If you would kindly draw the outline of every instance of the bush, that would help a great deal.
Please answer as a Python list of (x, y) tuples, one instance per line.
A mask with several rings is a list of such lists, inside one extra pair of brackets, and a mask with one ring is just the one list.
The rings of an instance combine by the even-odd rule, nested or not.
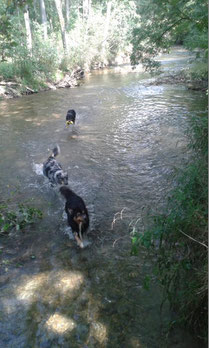
[(0, 75), (3, 79), (4, 80), (8, 81), (14, 79), (14, 78), (16, 71), (15, 67), (13, 63), (3, 62), (1, 62), (0, 65)]
[(42, 218), (42, 212), (38, 209), (22, 204), (19, 204), (17, 208), (15, 210), (11, 210), (7, 205), (3, 204), (0, 207), (0, 236), (3, 235), (12, 233), (14, 231), (22, 230), (28, 225), (33, 223), (38, 219)]
[(178, 174), (176, 187), (172, 192), (167, 203), (167, 207), (163, 213), (154, 216), (151, 220), (151, 225), (140, 235), (136, 229), (133, 233), (132, 242), (133, 246), (132, 253), (136, 253), (140, 244), (152, 252), (156, 257), (156, 274), (165, 291), (165, 299), (169, 300), (172, 308), (178, 313), (176, 323), (187, 326), (206, 342), (207, 338), (207, 258), (208, 251), (207, 242), (207, 201), (208, 197), (207, 176), (207, 138), (208, 134), (207, 121), (207, 116), (202, 116), (191, 119), (191, 127), (189, 133), (191, 141), (190, 147), (192, 147), (196, 154), (188, 166), (182, 172)]

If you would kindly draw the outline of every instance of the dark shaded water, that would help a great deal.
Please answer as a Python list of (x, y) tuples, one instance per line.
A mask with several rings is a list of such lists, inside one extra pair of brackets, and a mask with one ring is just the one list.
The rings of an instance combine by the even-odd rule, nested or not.
[[(155, 285), (151, 286), (149, 293), (142, 288), (145, 275), (150, 273), (149, 266), (143, 266), (144, 252), (140, 251), (139, 257), (130, 256), (130, 230), (136, 223), (139, 230), (143, 229), (143, 214), (148, 208), (157, 209), (162, 206), (173, 183), (170, 174), (183, 164), (188, 155), (186, 147), (187, 139), (184, 133), (188, 125), (188, 118), (204, 109), (205, 98), (201, 93), (188, 91), (183, 85), (148, 86), (149, 77), (140, 71), (132, 72), (127, 66), (92, 74), (86, 78), (84, 85), (78, 88), (52, 91), (0, 103), (0, 133), (1, 159), (0, 185), (3, 198), (11, 197), (14, 202), (27, 201), (44, 212), (43, 220), (25, 233), (15, 235), (8, 239), (1, 239), (1, 265), (0, 347), (36, 348), (59, 347), (85, 348), (102, 347), (164, 347), (167, 342), (166, 335), (161, 329), (170, 318), (170, 313), (166, 308), (160, 316), (161, 290)], [(69, 174), (69, 183), (73, 190), (84, 198), (90, 213), (91, 224), (86, 249), (78, 250), (67, 226), (66, 217), (63, 213), (64, 202), (57, 191), (51, 188), (41, 173), (41, 165), (57, 142), (62, 151), (59, 160)], [(165, 71), (177, 70), (187, 63), (188, 58), (185, 52), (175, 51), (171, 56), (162, 58)], [(168, 343), (168, 347), (199, 347), (185, 332), (176, 332)], [(70, 107), (77, 111), (76, 126), (66, 129), (64, 125), (65, 114)]]

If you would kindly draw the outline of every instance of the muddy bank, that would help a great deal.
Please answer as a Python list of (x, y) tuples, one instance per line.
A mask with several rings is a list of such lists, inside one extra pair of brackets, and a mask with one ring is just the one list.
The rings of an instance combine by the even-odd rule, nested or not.
[(44, 87), (40, 86), (39, 90), (36, 90), (28, 86), (27, 86), (15, 81), (0, 81), (0, 99), (8, 99), (20, 97), (24, 95), (29, 95), (43, 91), (51, 90), (55, 90), (61, 88), (71, 88), (76, 87), (80, 85), (80, 81), (84, 76), (84, 70), (80, 68), (79, 68), (75, 70), (70, 74), (66, 74), (61, 80), (54, 82), (50, 81), (46, 82)]

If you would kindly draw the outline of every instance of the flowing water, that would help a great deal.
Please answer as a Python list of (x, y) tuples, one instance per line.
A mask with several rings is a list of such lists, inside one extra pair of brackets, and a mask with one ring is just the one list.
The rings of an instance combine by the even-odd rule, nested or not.
[[(139, 256), (131, 256), (130, 231), (136, 226), (140, 232), (144, 227), (143, 217), (148, 209), (157, 210), (165, 203), (167, 194), (173, 185), (172, 173), (184, 163), (188, 155), (186, 132), (189, 118), (205, 109), (205, 98), (201, 93), (189, 91), (182, 85), (150, 85), (151, 78), (141, 71), (132, 71), (128, 66), (91, 73), (80, 88), (50, 91), (17, 99), (0, 102), (0, 125), (1, 165), (0, 180), (2, 199), (10, 198), (10, 203), (25, 202), (43, 211), (43, 219), (25, 231), (16, 233), (9, 237), (1, 238), (0, 348), (45, 348), (50, 347), (81, 348), (106, 347), (110, 348), (161, 347), (167, 345), (171, 347), (199, 347), (186, 332), (175, 332), (168, 342), (166, 334), (162, 329), (169, 320), (171, 315), (167, 309), (160, 315), (162, 292), (154, 282), (149, 291), (143, 288), (144, 278), (150, 271), (151, 264), (144, 264), (144, 251), (140, 249)], [(67, 223), (64, 211), (64, 202), (57, 189), (52, 188), (42, 174), (42, 163), (46, 160), (55, 144), (59, 144), (61, 151), (58, 160), (69, 173), (69, 186), (86, 201), (90, 217), (90, 229), (85, 242), (86, 246), (82, 251), (77, 247)], [(181, 69), (189, 61), (187, 52), (176, 50), (172, 55), (161, 57), (165, 72)], [(77, 111), (76, 125), (65, 129), (65, 114), (70, 107)]]

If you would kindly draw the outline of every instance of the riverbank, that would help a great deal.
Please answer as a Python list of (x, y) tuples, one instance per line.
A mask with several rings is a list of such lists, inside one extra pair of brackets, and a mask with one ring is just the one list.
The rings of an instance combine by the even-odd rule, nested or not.
[(73, 88), (79, 86), (84, 76), (84, 70), (80, 68), (76, 68), (72, 73), (68, 73), (66, 74), (61, 78), (56, 81), (47, 81), (39, 85), (38, 87), (34, 88), (30, 85), (29, 84), (27, 85), (23, 83), (15, 81), (11, 81), (1, 80), (0, 83), (0, 99), (8, 99), (20, 97), (24, 95), (28, 95), (49, 90), (55, 90), (61, 88)]
[[(50, 90), (54, 90), (62, 88), (72, 88), (80, 86), (82, 80), (85, 76), (86, 73), (89, 73), (89, 70), (86, 71), (79, 67), (71, 72), (66, 73), (60, 72), (57, 73), (58, 78), (48, 80), (39, 84), (35, 84), (35, 89), (33, 83), (29, 84), (14, 80), (2, 80), (0, 75), (0, 99), (8, 99), (15, 98), (23, 96)], [(208, 83), (206, 69), (202, 72), (197, 72), (197, 68), (191, 67), (188, 69), (186, 68), (180, 71), (165, 72), (161, 72), (161, 74), (154, 77), (147, 85), (149, 86), (153, 85), (172, 84), (181, 84), (185, 85), (188, 89), (198, 91), (206, 92), (208, 88)], [(102, 66), (94, 69), (95, 70), (103, 70)]]
[(173, 311), (174, 319), (170, 324), (172, 329), (174, 326), (187, 327), (199, 338), (201, 347), (207, 346), (208, 292), (208, 278), (207, 274), (208, 264), (208, 178), (208, 125), (207, 104), (198, 115), (194, 116), (189, 119), (189, 127), (187, 131), (188, 141), (188, 151), (192, 149), (194, 151), (189, 158), (184, 168), (177, 170), (175, 175), (172, 174), (173, 179), (176, 183), (168, 197), (163, 209), (157, 211), (153, 209), (149, 217), (143, 233), (140, 230), (134, 233), (132, 240), (133, 246), (132, 253), (137, 254), (139, 245), (147, 249), (147, 254), (150, 261), (150, 255), (153, 255), (155, 262), (155, 275), (164, 290), (164, 301), (168, 300)]
[(186, 71), (181, 71), (175, 73), (163, 74), (155, 79), (155, 80), (149, 83), (149, 85), (153, 85), (172, 84), (184, 84), (187, 88), (191, 90), (198, 91), (206, 92), (208, 88), (208, 82), (206, 78), (194, 78), (190, 77)]

